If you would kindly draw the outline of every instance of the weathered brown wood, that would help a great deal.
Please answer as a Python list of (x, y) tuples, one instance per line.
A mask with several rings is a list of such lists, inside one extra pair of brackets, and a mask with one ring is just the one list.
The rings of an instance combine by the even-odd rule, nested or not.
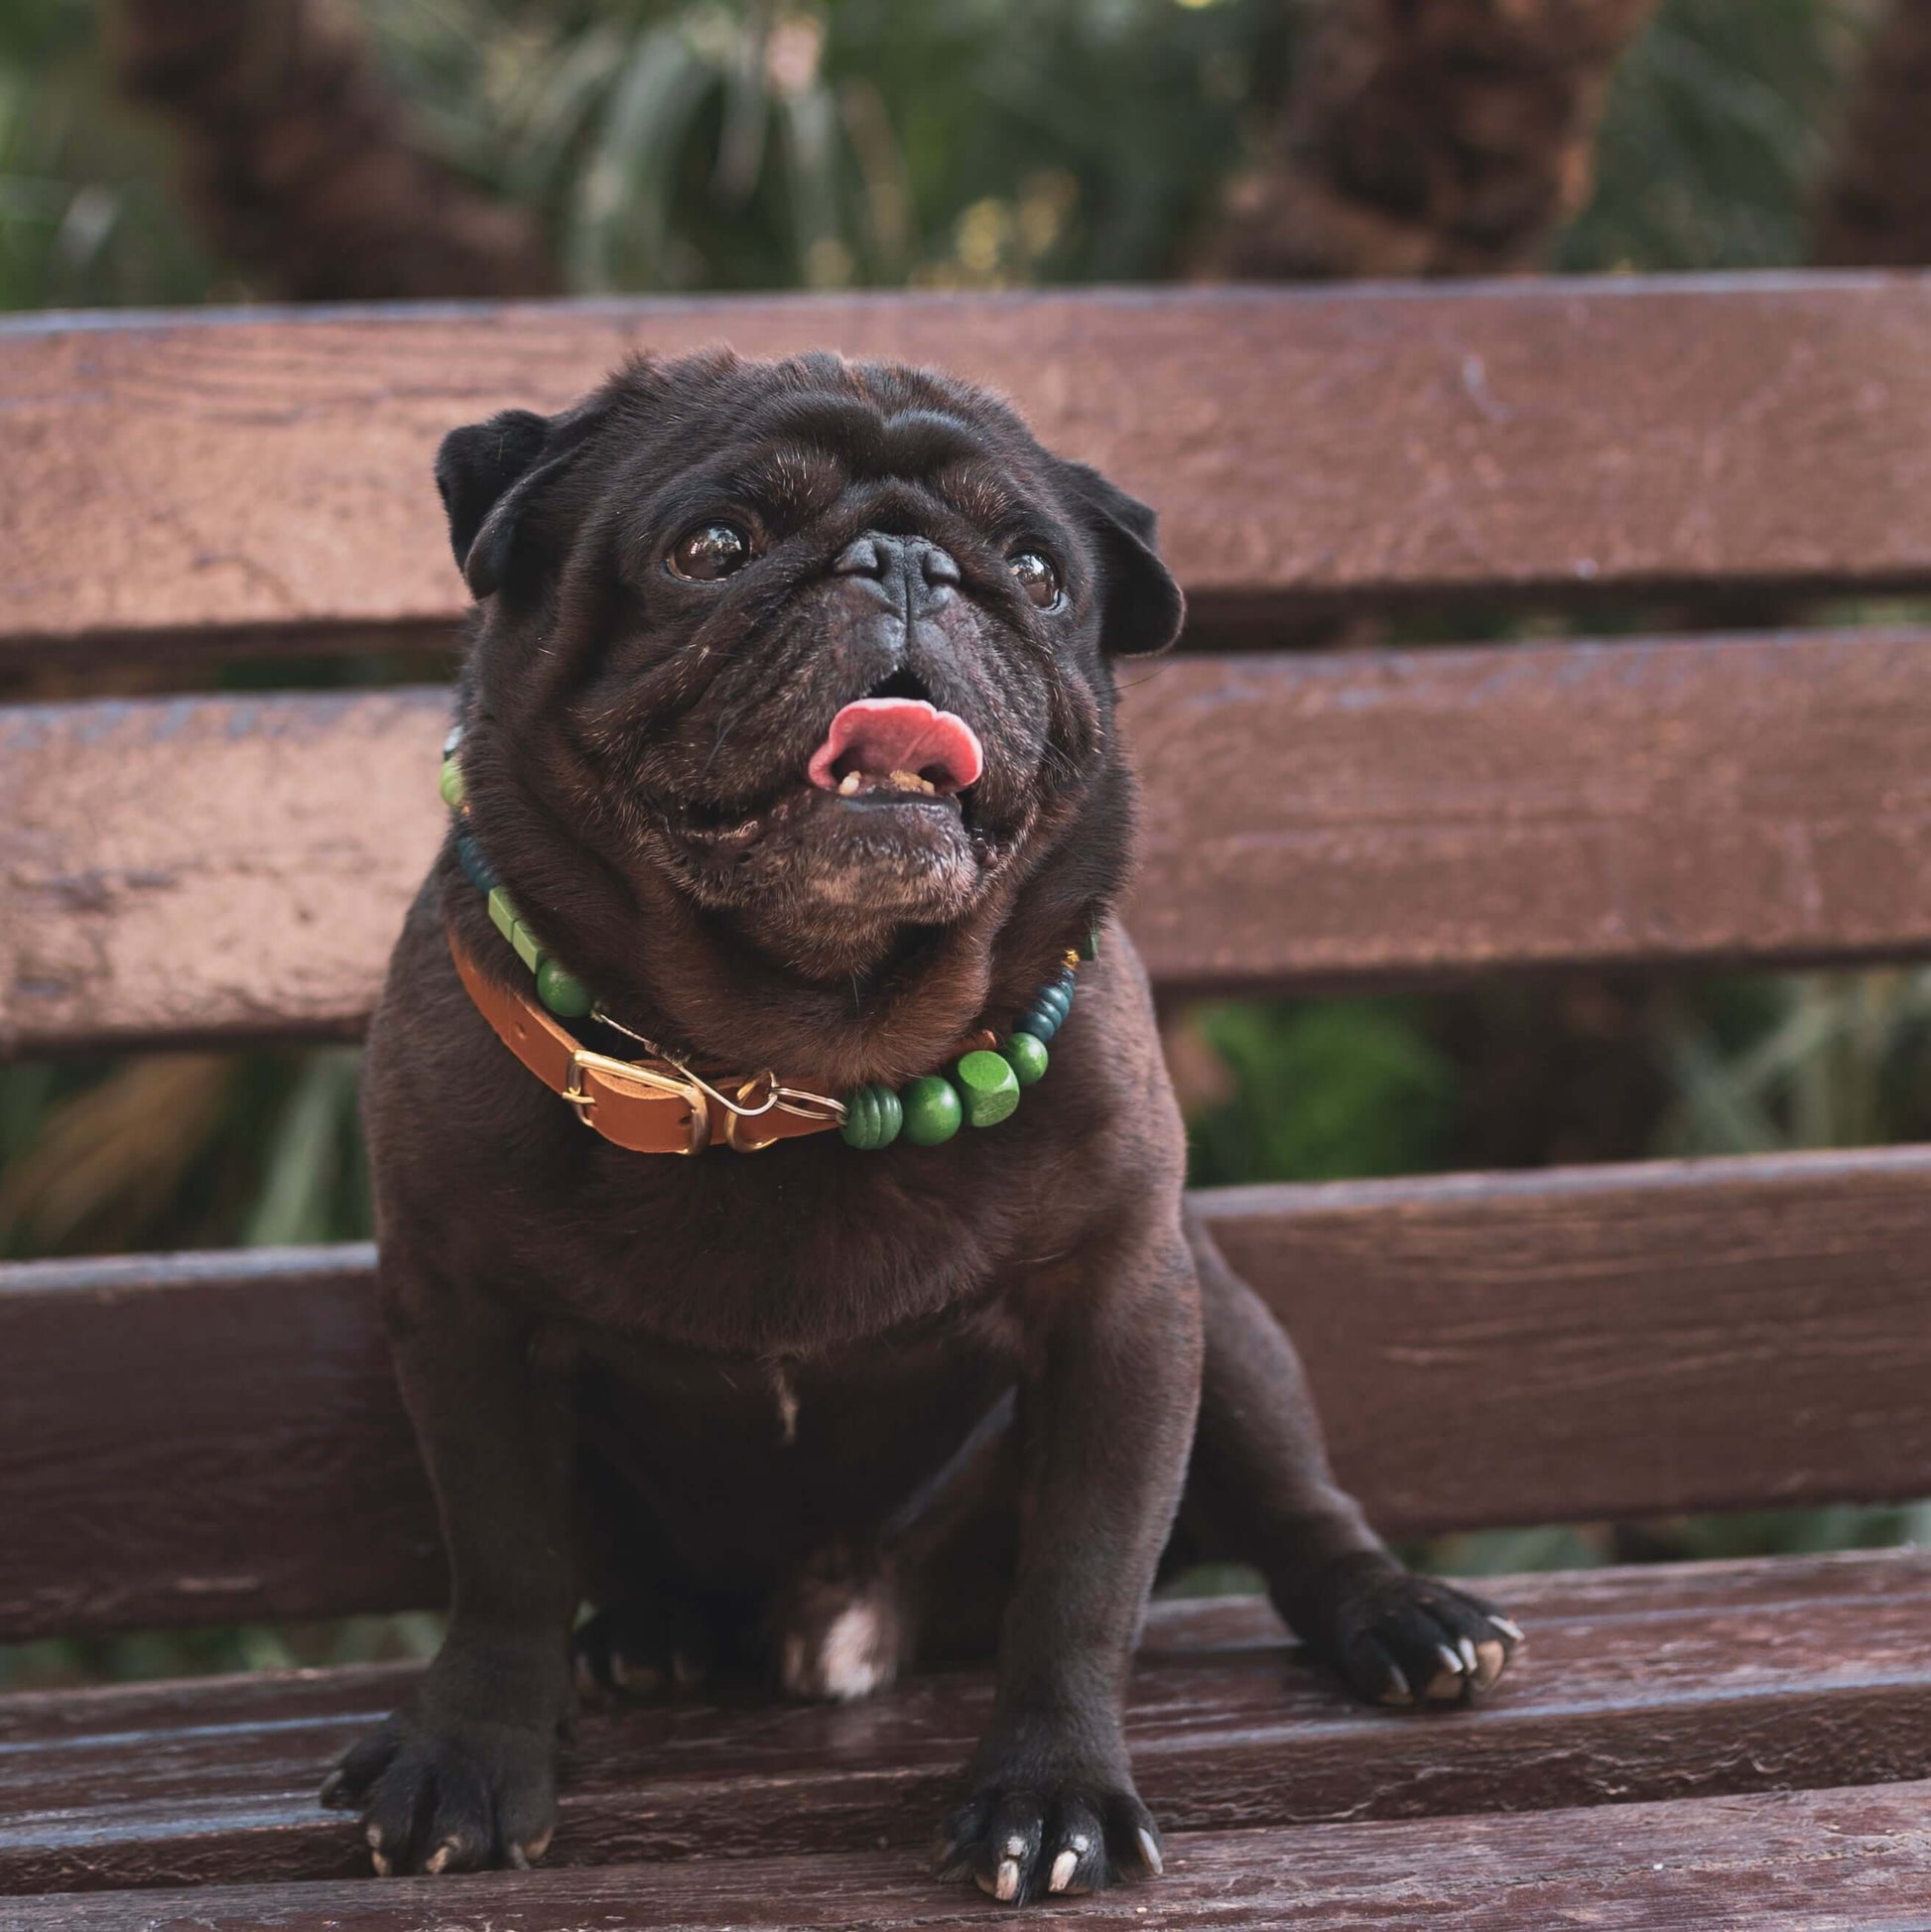
[(1466, 973), (1502, 966), (1817, 958), (1931, 950), (1931, 635), (1852, 633), (1713, 641), (1598, 644), (1290, 658), (1172, 660), (1132, 695), (1129, 722), (1146, 775), (1145, 880), (1131, 920), (1156, 979), (1240, 985)]
[[(1931, 1776), (1931, 1553), (1894, 1553), (1508, 1579), (1492, 1585), (1532, 1632), (1516, 1678), (1480, 1710), (1406, 1719), (1360, 1710), (1295, 1657), (1265, 1605), (1241, 1598), (1158, 1607), (1135, 1674), (1128, 1719), (1140, 1787), (1170, 1830), (1221, 1830), (1599, 1804)], [(24, 1891), (352, 1876), (364, 1864), (350, 1825), (315, 1806), (314, 1788), (330, 1757), (397, 1698), (411, 1673), (382, 1668), (0, 1700), (0, 1891)], [(585, 1713), (568, 1763), (556, 1865), (921, 1848), (983, 1719), (990, 1683), (977, 1673), (922, 1676), (861, 1707), (772, 1706), (753, 1694)]]
[[(1931, 1493), (1931, 1327), (1923, 1319), (1926, 1254), (1931, 1251), (1931, 1148), (1518, 1175), (1238, 1191), (1201, 1197), (1223, 1244), (1302, 1342), (1342, 1475), (1388, 1532)], [(366, 1248), (34, 1264), (0, 1271), (0, 1636), (433, 1605), (441, 1594), (429, 1508), (376, 1327)]]
[(752, 354), (816, 345), (946, 364), (1013, 394), (1052, 445), (1098, 462), (1162, 508), (1171, 553), (1204, 621), (1269, 599), (1670, 588), (1714, 580), (1789, 588), (1931, 583), (1931, 284), (1899, 276), (1330, 292), (1185, 289), (994, 296), (783, 298), (234, 317), (204, 315), (12, 322), (0, 329), (0, 396), (11, 458), (0, 478), (0, 633), (14, 648), (140, 649), (202, 629), (360, 624), (445, 625), (461, 601), (428, 468), (441, 434), (505, 405), (560, 406), (635, 348), (679, 350), (726, 338)]
[[(1201, 658), (1134, 672), (1127, 718), (1147, 780), (1146, 868), (1130, 920), (1156, 977), (1169, 985), (1320, 984), (1584, 963), (1840, 960), (1931, 950), (1931, 760), (1925, 756), (1931, 635), (1900, 632), (1307, 657)], [(0, 712), (0, 1050), (354, 1031), (366, 1011), (403, 911), (444, 824), (432, 782), (449, 701), (437, 690), (43, 706)]]
[(336, 1612), (441, 1599), (443, 1570), (432, 1511), (375, 1314), (369, 1249), (350, 1247), (20, 1264), (0, 1270), (0, 1636)]
[(1339, 1469), (1389, 1533), (1931, 1493), (1931, 1148), (1215, 1192), (1201, 1197), (1228, 1258), (1281, 1315), (1308, 1360)]
[(968, 1887), (938, 1885), (909, 1849), (426, 1879), (253, 1885), (212, 1892), (98, 1893), (0, 1901), (0, 1932), (328, 1932), (349, 1925), (364, 1932), (673, 1932), (673, 1928), (952, 1928), (1068, 1924), (1129, 1932), (1152, 1926), (1398, 1932), (1545, 1932), (1562, 1925), (1624, 1932), (1928, 1932), (1931, 1917), (1931, 1785), (1909, 1784), (1498, 1816), (1314, 1826), (1301, 1831), (1177, 1834), (1169, 1843), (1166, 1878), (1065, 1906), (1034, 1906), (1020, 1919)]

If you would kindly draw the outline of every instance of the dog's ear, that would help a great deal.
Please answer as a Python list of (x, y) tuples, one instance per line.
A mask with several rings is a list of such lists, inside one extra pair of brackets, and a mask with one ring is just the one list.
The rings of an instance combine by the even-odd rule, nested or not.
[(520, 521), (537, 491), (560, 471), (601, 414), (594, 406), (579, 406), (551, 419), (525, 410), (506, 410), (483, 423), (456, 430), (444, 439), (436, 460), (435, 475), (449, 518), (451, 539), (456, 562), (473, 596), (481, 600), (500, 588), (509, 573)]
[(1102, 643), (1109, 653), (1140, 656), (1165, 650), (1177, 640), (1185, 615), (1185, 596), (1157, 553), (1156, 513), (1086, 463), (1064, 462), (1062, 468), (1070, 496), (1100, 553), (1103, 573)]

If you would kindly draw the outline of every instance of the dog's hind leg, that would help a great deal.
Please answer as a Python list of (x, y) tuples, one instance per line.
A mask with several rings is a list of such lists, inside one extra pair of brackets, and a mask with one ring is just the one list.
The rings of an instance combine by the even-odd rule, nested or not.
[(768, 1647), (783, 1691), (794, 1697), (847, 1701), (886, 1687), (916, 1659), (926, 1664), (991, 1656), (1015, 1565), (1019, 1475), (1012, 1390), (1005, 1392), (943, 1464), (918, 1482), (865, 1545), (828, 1544), (795, 1572), (775, 1594), (766, 1614)]
[(1394, 1706), (1461, 1700), (1496, 1682), (1521, 1634), (1496, 1607), (1445, 1584), (1411, 1574), (1393, 1557), (1332, 1474), (1310, 1389), (1289, 1338), (1259, 1298), (1232, 1271), (1196, 1216), (1188, 1212), (1187, 1232), (1200, 1278), (1205, 1338), (1202, 1402), (1182, 1520), (1183, 1534), (1203, 1548), (1259, 1569), (1277, 1608), (1306, 1645), (1362, 1700)]

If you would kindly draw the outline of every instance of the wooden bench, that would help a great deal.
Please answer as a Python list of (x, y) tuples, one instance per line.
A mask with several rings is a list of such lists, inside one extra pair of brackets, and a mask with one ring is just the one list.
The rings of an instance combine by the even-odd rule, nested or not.
[[(440, 434), (509, 402), (560, 406), (632, 346), (837, 347), (944, 362), (1013, 393), (1045, 435), (1155, 501), (1196, 614), (1186, 647), (1127, 696), (1148, 789), (1147, 870), (1130, 920), (1163, 991), (1324, 989), (1568, 967), (1840, 964), (1931, 954), (1931, 632), (1892, 626), (1725, 635), (1705, 627), (1728, 610), (1931, 589), (1931, 281), (1850, 278), (1305, 294), (1205, 291), (29, 321), (1, 324), (0, 679), (31, 669), (86, 696), (0, 709), (0, 1049), (16, 1054), (353, 1036), (443, 818), (429, 774), (447, 707), (437, 689), (116, 698), (117, 683), (226, 658), (444, 648), (460, 600), (427, 467)], [(1405, 1720), (1358, 1712), (1299, 1663), (1268, 1610), (1244, 1599), (1160, 1606), (1132, 1694), (1141, 1787), (1174, 1838), (1163, 1885), (1061, 1909), (1102, 1924), (1931, 1926), (1931, 1552), (1901, 1551), (1523, 1578), (1495, 1588), (1532, 1632), (1519, 1670), (1485, 1707)], [(1931, 1148), (1222, 1192), (1204, 1201), (1226, 1250), (1298, 1336), (1347, 1480), (1390, 1533), (1931, 1494)], [(0, 1699), (0, 1926), (972, 1925), (1006, 1912), (922, 1874), (923, 1841), (988, 1695), (982, 1677), (935, 1674), (855, 1708), (694, 1702), (585, 1716), (551, 1860), (537, 1872), (379, 1884), (313, 1791), (330, 1755), (397, 1692), (401, 1671), (367, 1667)], [(443, 1586), (428, 1502), (372, 1315), (368, 1248), (30, 1262), (0, 1269), (0, 1638), (435, 1607)], [(1666, 609), (1676, 636), (1286, 653), (1372, 611)]]

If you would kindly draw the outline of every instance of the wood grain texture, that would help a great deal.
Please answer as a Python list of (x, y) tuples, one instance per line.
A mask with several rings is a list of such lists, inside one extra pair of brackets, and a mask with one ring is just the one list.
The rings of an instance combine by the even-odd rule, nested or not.
[(1326, 1928), (1328, 1932), (1545, 1932), (1568, 1925), (1622, 1932), (1928, 1932), (1931, 1915), (1931, 1785), (1917, 1784), (1631, 1805), (1591, 1811), (1314, 1826), (1301, 1831), (1177, 1834), (1168, 1844), (1168, 1875), (1157, 1883), (1017, 1915), (967, 1887), (937, 1884), (908, 1850), (553, 1870), (448, 1878), (238, 1886), (231, 1890), (98, 1893), (0, 1901), (0, 1932), (672, 1932), (677, 1928), (841, 1928), (841, 1932), (1057, 1925), (1134, 1932), (1150, 1927)]
[(141, 649), (211, 626), (313, 649), (317, 627), (448, 623), (462, 602), (428, 468), (442, 434), (511, 404), (555, 409), (636, 349), (681, 350), (727, 339), (749, 354), (819, 346), (947, 365), (1013, 395), (1051, 446), (1096, 462), (1162, 510), (1169, 552), (1202, 616), (1250, 604), (1379, 596), (1658, 589), (1720, 580), (1730, 586), (1923, 585), (1931, 575), (1931, 281), (1899, 276), (1523, 284), (1432, 290), (1208, 290), (670, 301), (239, 317), (201, 315), (27, 320), (0, 326), (0, 397), (12, 459), (0, 476), (0, 535), (8, 554), (0, 633), (15, 648)]
[[(1931, 635), (1906, 631), (1396, 653), (1181, 659), (1134, 676), (1126, 716), (1146, 782), (1145, 868), (1129, 919), (1155, 977), (1168, 986), (1321, 986), (1571, 964), (1835, 961), (1931, 951)], [(0, 710), (0, 1051), (356, 1031), (372, 1000), (396, 930), (445, 821), (432, 782), (449, 701), (435, 690), (88, 704)]]
[(443, 1598), (443, 1567), (432, 1508), (375, 1311), (370, 1248), (353, 1247), (18, 1264), (0, 1270), (0, 1514), (9, 1529), (1, 1543), (0, 1635), (335, 1613)]
[[(1791, 1786), (1864, 1784), (1931, 1775), (1931, 1553), (1905, 1552), (1505, 1579), (1486, 1585), (1528, 1627), (1531, 1643), (1506, 1687), (1477, 1710), (1404, 1718), (1360, 1710), (1298, 1659), (1264, 1603), (1235, 1598), (1157, 1607), (1134, 1674), (1127, 1725), (1140, 1788), (1167, 1830), (1217, 1831), (1691, 1798)], [(11, 1892), (355, 1876), (366, 1865), (351, 1822), (318, 1809), (314, 1791), (330, 1758), (398, 1699), (412, 1673), (394, 1668), (267, 1676), (0, 1700), (0, 1890)], [(883, 1842), (908, 1861), (923, 1847), (986, 1714), (990, 1680), (976, 1672), (923, 1675), (861, 1706), (769, 1704), (753, 1692), (586, 1711), (566, 1766), (555, 1866), (866, 1851)]]
[(1924, 1318), (1931, 1243), (1931, 1149), (1910, 1148), (1204, 1193), (1200, 1198), (1227, 1257), (1281, 1316), (1307, 1359), (1339, 1471), (1387, 1533), (1931, 1494), (1931, 1324)]
[[(1931, 1328), (1923, 1321), (1925, 1255), (1931, 1251), (1931, 1148), (1487, 1177), (1247, 1190), (1200, 1197), (1220, 1240), (1302, 1344), (1342, 1476), (1390, 1534), (1735, 1506), (1912, 1496), (1931, 1492)], [(442, 1595), (432, 1517), (375, 1320), (369, 1250), (347, 1249), (15, 1264), (0, 1275), (0, 1637), (434, 1605)]]

